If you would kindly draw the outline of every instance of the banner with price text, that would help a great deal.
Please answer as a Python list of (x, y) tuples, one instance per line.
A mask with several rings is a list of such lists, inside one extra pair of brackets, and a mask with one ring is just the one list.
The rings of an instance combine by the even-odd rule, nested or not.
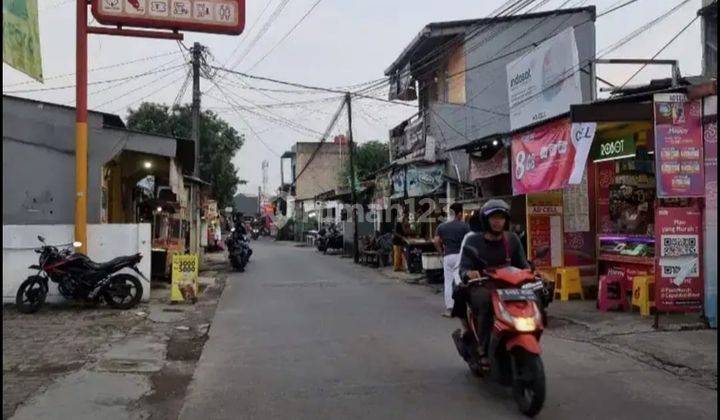
[(513, 194), (517, 195), (561, 189), (568, 185), (574, 166), (576, 150), (571, 138), (571, 123), (569, 119), (563, 118), (542, 125), (513, 135), (511, 141), (512, 182)]

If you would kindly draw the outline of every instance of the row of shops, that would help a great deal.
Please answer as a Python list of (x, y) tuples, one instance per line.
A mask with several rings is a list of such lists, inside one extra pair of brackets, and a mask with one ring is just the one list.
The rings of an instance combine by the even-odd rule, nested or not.
[(639, 276), (649, 276), (654, 279), (651, 291), (657, 312), (703, 312), (712, 326), (716, 323), (717, 245), (716, 135), (717, 118), (716, 81), (694, 79), (679, 86), (651, 86), (626, 92), (608, 99), (570, 106), (570, 111), (544, 122), (476, 140), (455, 148), (466, 152), (468, 184), (454, 176), (458, 166), (443, 160), (428, 161), (420, 157), (397, 160), (375, 176), (373, 193), (368, 207), (376, 209), (376, 231), (385, 232), (392, 229), (394, 218), (383, 213), (402, 206), (415, 238), (407, 245), (429, 254), (435, 252), (430, 241), (449, 202), (461, 201), (468, 214), (491, 198), (503, 198), (513, 207), (512, 228), (524, 238), (528, 258), (535, 259), (536, 250), (548, 247), (551, 251), (537, 262), (548, 274), (561, 267), (580, 267), (584, 287), (592, 296), (605, 276), (621, 277), (626, 290), (633, 290), (633, 279)]

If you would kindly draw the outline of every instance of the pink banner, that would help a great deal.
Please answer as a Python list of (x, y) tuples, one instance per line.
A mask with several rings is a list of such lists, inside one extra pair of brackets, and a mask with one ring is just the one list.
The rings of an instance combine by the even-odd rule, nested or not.
[(530, 130), (513, 135), (511, 147), (511, 156), (513, 167), (512, 185), (514, 195), (561, 189), (568, 185), (569, 180), (574, 164), (575, 150), (570, 138), (571, 121), (565, 118), (547, 123)]
[(676, 197), (700, 197), (704, 195), (704, 173), (702, 123), (702, 105), (700, 100), (686, 101), (685, 95), (677, 94), (656, 95), (654, 104), (655, 116), (655, 142), (656, 164), (657, 196), (665, 198)]
[(701, 212), (697, 209), (689, 207), (664, 207), (656, 209), (656, 253), (657, 259), (655, 294), (656, 309), (661, 312), (689, 312), (702, 310), (704, 288), (701, 267), (701, 237), (702, 221)]

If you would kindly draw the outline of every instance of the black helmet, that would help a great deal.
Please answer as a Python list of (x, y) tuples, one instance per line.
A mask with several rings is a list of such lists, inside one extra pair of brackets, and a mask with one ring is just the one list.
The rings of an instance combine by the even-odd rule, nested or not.
[(509, 224), (510, 218), (510, 208), (508, 204), (504, 201), (499, 199), (491, 199), (482, 206), (480, 210), (480, 215), (483, 227), (483, 230), (488, 231), (490, 228), (489, 221), (489, 217), (494, 214), (499, 213), (504, 215)]

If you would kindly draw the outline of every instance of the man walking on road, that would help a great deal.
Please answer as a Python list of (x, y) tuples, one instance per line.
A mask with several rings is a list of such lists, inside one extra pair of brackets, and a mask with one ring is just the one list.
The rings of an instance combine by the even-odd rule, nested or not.
[(460, 203), (455, 203), (450, 206), (449, 220), (439, 225), (436, 231), (433, 241), (436, 247), (443, 255), (444, 287), (444, 301), (446, 309), (442, 316), (450, 317), (454, 303), (452, 297), (455, 279), (457, 272), (460, 255), (459, 254), (462, 241), (465, 236), (470, 230), (468, 226), (463, 220), (463, 207)]

